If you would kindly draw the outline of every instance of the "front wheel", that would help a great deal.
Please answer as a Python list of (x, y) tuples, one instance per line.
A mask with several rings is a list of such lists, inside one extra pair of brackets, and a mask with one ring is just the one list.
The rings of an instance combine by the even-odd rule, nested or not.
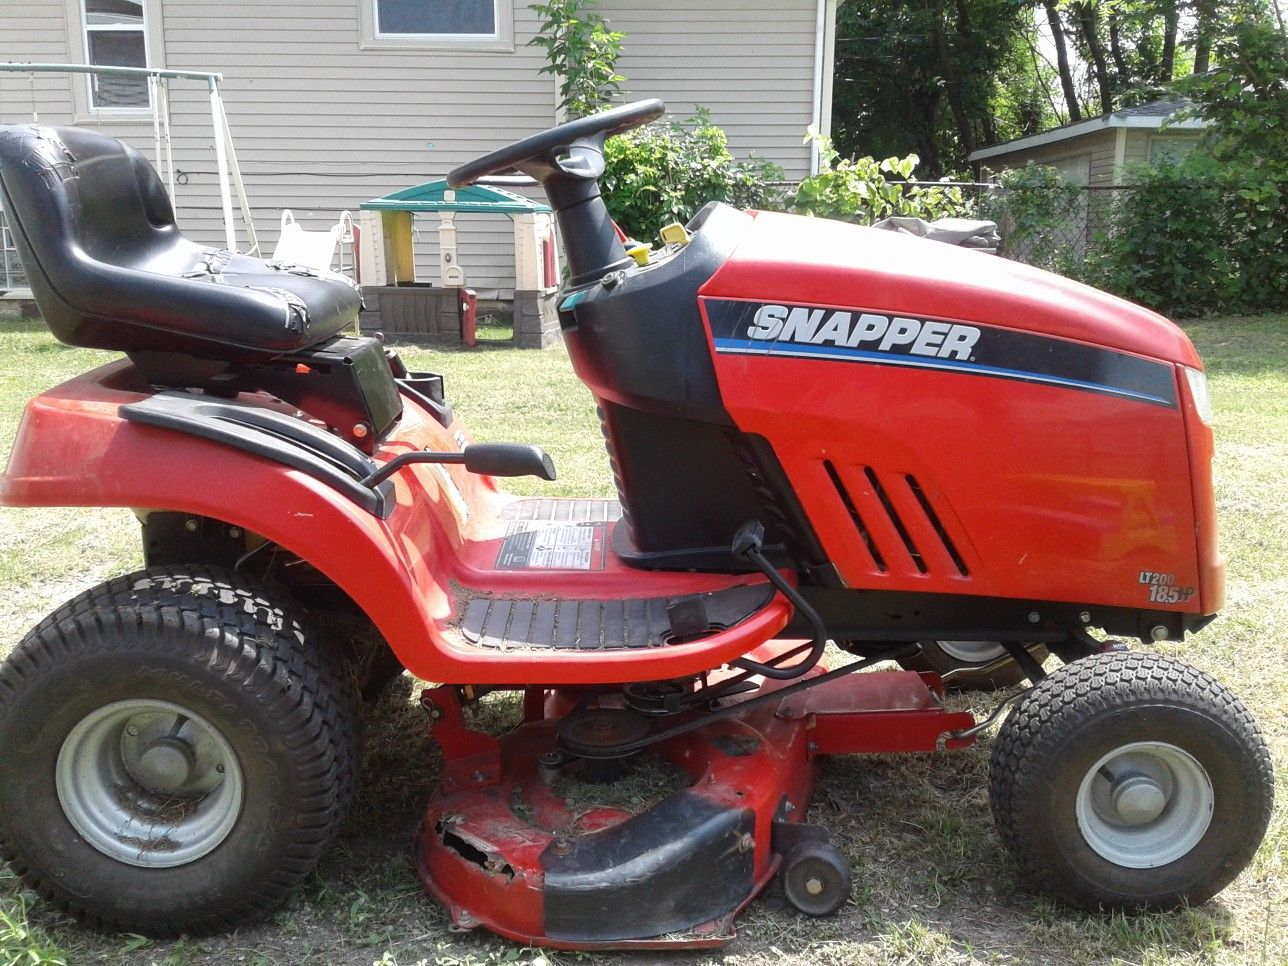
[(1036, 686), (1004, 722), (994, 746), (990, 769), (990, 798), (999, 835), (1028, 876), (1059, 898), (1085, 908), (1164, 909), (1203, 902), (1228, 885), (1251, 860), (1267, 829), (1273, 802), (1273, 774), (1267, 747), (1252, 717), (1235, 696), (1209, 676), (1180, 662), (1152, 654), (1117, 653), (1089, 657), (1058, 669)]
[(262, 916), (278, 905), (311, 870), (335, 832), (354, 789), (357, 748), (357, 702), (344, 663), (325, 643), (258, 589), (230, 573), (195, 567), (144, 570), (100, 585), (61, 607), (33, 629), (0, 668), (0, 854), (40, 895), (95, 926), (156, 936), (209, 932)]
[[(919, 653), (898, 662), (907, 670), (938, 673), (949, 690), (991, 691), (1013, 686), (1025, 680), (1025, 672), (1008, 654), (1002, 644), (996, 641), (924, 640), (919, 643)], [(1046, 648), (1039, 644), (1030, 644), (1026, 647), (1037, 662), (1041, 665), (1049, 655)]]

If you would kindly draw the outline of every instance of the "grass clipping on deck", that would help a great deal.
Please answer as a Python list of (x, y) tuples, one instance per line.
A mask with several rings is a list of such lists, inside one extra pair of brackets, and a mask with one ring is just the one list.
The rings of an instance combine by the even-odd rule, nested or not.
[(617, 809), (632, 815), (641, 814), (664, 799), (692, 784), (692, 776), (664, 758), (648, 755), (632, 759), (624, 764), (624, 772), (617, 780), (610, 782), (587, 782), (580, 779), (580, 769), (561, 770), (552, 787), (555, 794), (562, 799), (574, 817), (574, 822), (582, 816), (597, 809), (606, 808)]

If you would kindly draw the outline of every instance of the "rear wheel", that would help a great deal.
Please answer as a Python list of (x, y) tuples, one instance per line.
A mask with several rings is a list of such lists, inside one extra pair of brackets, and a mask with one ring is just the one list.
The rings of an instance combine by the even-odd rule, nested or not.
[(226, 571), (195, 568), (153, 568), (108, 582), (79, 596), (40, 622), (0, 668), (0, 853), (39, 894), (73, 914), (103, 928), (155, 935), (209, 932), (262, 916), (278, 905), (312, 869), (336, 831), (356, 785), (358, 704), (342, 661), (318, 636), (255, 587)]
[[(1008, 655), (1004, 647), (997, 641), (940, 640), (919, 642), (921, 650), (918, 654), (900, 661), (901, 665), (908, 670), (927, 671), (939, 674), (949, 689), (990, 691), (1013, 686), (1025, 680), (1025, 673)], [(1028, 645), (1029, 651), (1040, 664), (1045, 660), (1049, 652), (1040, 645)]]
[(1209, 676), (1179, 662), (1151, 654), (1116, 653), (1089, 657), (1058, 669), (1034, 688), (1003, 724), (992, 752), (990, 794), (996, 824), (1003, 841), (1030, 878), (1063, 900), (1088, 908), (1162, 909), (1201, 903), (1225, 887), (1249, 863), (1266, 831), (1273, 802), (1273, 777), (1269, 754), (1257, 726), (1239, 700)]

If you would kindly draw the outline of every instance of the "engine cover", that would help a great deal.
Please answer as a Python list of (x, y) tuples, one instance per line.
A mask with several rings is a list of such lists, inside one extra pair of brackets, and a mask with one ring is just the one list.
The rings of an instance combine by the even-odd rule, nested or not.
[(1212, 614), (1220, 604), (1220, 565), (1211, 524), (1210, 431), (1195, 412), (1181, 367), (1201, 367), (1192, 345), (1179, 327), (1152, 312), (1075, 282), (987, 254), (837, 222), (760, 213), (734, 252), (699, 293), (722, 399), (740, 431), (768, 439), (833, 564), (848, 587), (1039, 599)]

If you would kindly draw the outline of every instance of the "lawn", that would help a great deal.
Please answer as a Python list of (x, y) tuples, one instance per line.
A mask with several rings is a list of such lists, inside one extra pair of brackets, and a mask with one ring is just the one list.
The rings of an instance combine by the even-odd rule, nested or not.
[[(829, 827), (854, 867), (852, 900), (836, 918), (810, 922), (793, 913), (773, 886), (740, 919), (738, 941), (716, 954), (620, 957), (629, 963), (954, 963), (967, 962), (1288, 963), (1288, 829), (1282, 804), (1253, 866), (1215, 901), (1174, 914), (1127, 917), (1077, 914), (1031, 893), (1019, 882), (992, 829), (986, 790), (987, 740), (968, 752), (933, 756), (848, 758), (828, 763), (811, 818)], [(414, 963), (569, 962), (609, 958), (544, 954), (475, 934), (452, 933), (443, 912), (419, 890), (409, 863), (410, 836), (435, 778), (437, 757), (407, 681), (370, 712), (365, 788), (339, 842), (288, 906), (265, 924), (227, 936), (164, 943), (90, 932), (22, 893), (12, 877), (0, 871), (0, 965), (49, 961), (131, 963)], [(1271, 743), (1283, 802), (1288, 765), (1288, 697), (1283, 667), (1288, 649), (1288, 315), (1273, 318), (1212, 320), (1187, 326), (1209, 365), (1219, 441), (1217, 480), (1223, 544), (1230, 563), (1226, 613), (1202, 635), (1165, 649), (1216, 675), (1245, 699)], [(414, 367), (443, 372), (456, 407), (480, 439), (533, 441), (549, 449), (561, 473), (557, 485), (519, 481), (514, 488), (535, 494), (609, 494), (608, 469), (589, 396), (572, 375), (564, 352), (482, 348), (463, 352), (407, 352)], [(44, 613), (82, 588), (140, 564), (136, 524), (124, 511), (1, 509), (0, 519), (0, 655)], [(38, 324), (0, 320), (0, 443), (7, 452), (25, 398), (111, 355), (61, 347)]]

